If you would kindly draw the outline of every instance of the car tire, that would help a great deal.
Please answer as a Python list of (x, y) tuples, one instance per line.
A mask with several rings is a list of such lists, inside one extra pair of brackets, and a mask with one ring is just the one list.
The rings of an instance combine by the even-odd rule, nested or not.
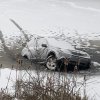
[(53, 71), (57, 69), (57, 60), (55, 56), (51, 55), (47, 58), (46, 65), (47, 69), (52, 70), (53, 70)]

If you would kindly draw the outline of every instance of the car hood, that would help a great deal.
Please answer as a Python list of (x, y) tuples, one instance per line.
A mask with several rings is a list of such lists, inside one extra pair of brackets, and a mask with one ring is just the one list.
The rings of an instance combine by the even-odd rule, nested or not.
[(83, 51), (79, 50), (70, 50), (72, 54), (72, 56), (77, 56), (85, 58), (90, 58), (90, 55), (87, 53)]
[(56, 53), (56, 57), (59, 59), (67, 57), (68, 58), (72, 57), (71, 56), (71, 51), (67, 49), (63, 49), (58, 47), (49, 46), (51, 47), (48, 48), (51, 53), (52, 49), (54, 53), (55, 52)]

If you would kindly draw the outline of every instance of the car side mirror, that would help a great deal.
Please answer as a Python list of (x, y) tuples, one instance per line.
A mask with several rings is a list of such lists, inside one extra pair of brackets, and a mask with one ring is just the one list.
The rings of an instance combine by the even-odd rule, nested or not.
[(42, 44), (42, 48), (43, 47), (47, 48), (47, 45), (46, 44)]

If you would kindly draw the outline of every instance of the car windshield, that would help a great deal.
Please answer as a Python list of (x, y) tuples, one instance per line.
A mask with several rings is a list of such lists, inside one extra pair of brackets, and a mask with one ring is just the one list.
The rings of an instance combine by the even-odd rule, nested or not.
[(54, 38), (47, 38), (47, 40), (49, 44), (50, 45), (54, 47), (62, 48), (63, 49), (67, 49), (74, 50), (74, 47), (69, 43), (62, 40), (58, 40)]
[(41, 47), (43, 43), (44, 44), (48, 45), (48, 44), (45, 38), (41, 37), (39, 38), (37, 38), (38, 47)]

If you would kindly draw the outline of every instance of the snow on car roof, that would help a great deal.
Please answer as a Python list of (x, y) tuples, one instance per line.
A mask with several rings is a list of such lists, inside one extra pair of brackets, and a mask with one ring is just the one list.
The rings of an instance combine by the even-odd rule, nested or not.
[(48, 37), (50, 38), (46, 38), (49, 44), (50, 45), (56, 47), (58, 47), (64, 49), (69, 49), (74, 50), (74, 47), (69, 43), (59, 39), (52, 38)]
[(46, 40), (50, 46), (56, 47), (64, 49), (75, 50), (74, 47), (73, 45), (72, 47), (72, 44), (68, 42), (64, 41), (60, 39), (56, 39), (51, 37), (44, 37), (38, 36), (34, 36), (28, 43), (28, 45), (33, 45), (34, 41), (35, 38), (39, 38), (37, 39), (42, 38), (46, 39)]

